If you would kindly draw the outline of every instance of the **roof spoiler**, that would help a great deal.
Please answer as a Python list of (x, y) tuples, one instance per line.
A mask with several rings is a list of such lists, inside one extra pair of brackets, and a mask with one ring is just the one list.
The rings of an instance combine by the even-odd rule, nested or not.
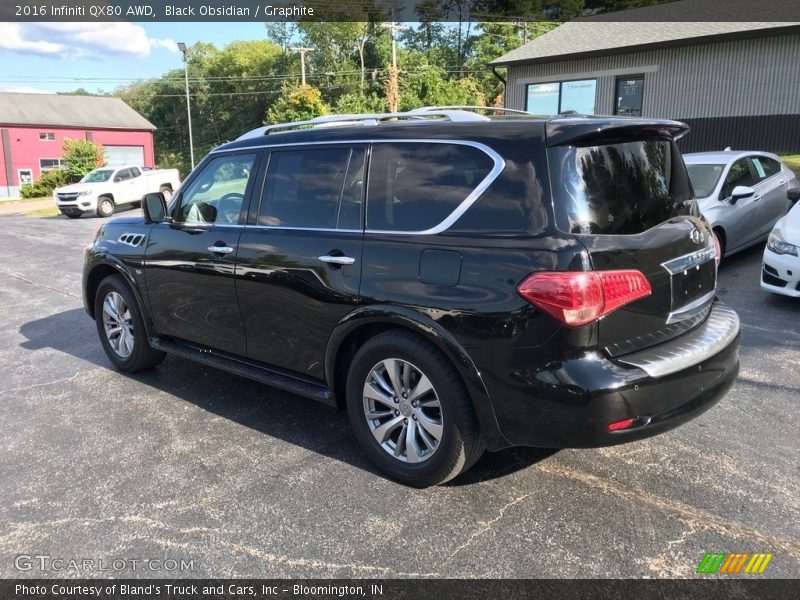
[(587, 145), (601, 143), (610, 144), (645, 138), (652, 138), (677, 140), (684, 136), (689, 130), (689, 125), (678, 121), (631, 118), (621, 117), (605, 118), (574, 116), (566, 116), (562, 118), (555, 118), (546, 123), (547, 146), (576, 145)]

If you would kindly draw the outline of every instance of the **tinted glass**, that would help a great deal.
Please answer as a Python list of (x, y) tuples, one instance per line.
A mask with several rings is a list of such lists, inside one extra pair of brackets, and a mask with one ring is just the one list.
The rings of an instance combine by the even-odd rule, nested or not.
[(251, 177), (256, 154), (238, 154), (215, 157), (204, 166), (198, 175), (194, 177), (186, 191), (181, 194), (179, 211), (175, 217), (177, 221), (192, 224), (208, 224), (212, 223), (233, 224), (238, 222), (248, 184)]
[(580, 114), (594, 114), (595, 110), (596, 80), (591, 79), (587, 80), (571, 81), (566, 81), (561, 84), (561, 95), (560, 108), (559, 112), (574, 111)]
[(470, 146), (445, 143), (377, 143), (373, 147), (370, 163), (367, 215), (367, 228), (374, 230), (407, 231), (421, 231), (436, 227), (465, 200), (490, 172), (495, 162), (482, 150)]
[(734, 187), (741, 186), (751, 187), (755, 184), (755, 180), (752, 175), (747, 159), (739, 159), (733, 163), (726, 177), (720, 196), (723, 199), (730, 198)]
[(259, 217), (259, 224), (278, 227), (296, 227), (318, 229), (344, 229), (359, 228), (363, 190), (364, 162), (365, 151), (361, 148), (336, 147), (320, 149), (307, 149), (288, 151), (275, 151), (271, 153)]
[(767, 157), (762, 156), (760, 157), (752, 157), (751, 160), (756, 172), (757, 177), (759, 181), (763, 180), (778, 174), (781, 170), (780, 163)]
[(686, 166), (695, 194), (697, 198), (704, 198), (710, 196), (713, 192), (725, 167), (725, 164), (688, 164)]
[(119, 181), (123, 181), (129, 179), (130, 179), (130, 170), (128, 169), (123, 169), (119, 171), (115, 177), (115, 179)]
[(684, 163), (673, 141), (655, 140), (586, 147), (557, 147), (549, 150), (552, 185), (559, 228), (577, 234), (636, 234), (651, 228), (677, 215), (690, 213), (692, 197)]
[(139, 169), (135, 167), (129, 169), (130, 173), (130, 176), (133, 178), (137, 177), (141, 175), (141, 173)]

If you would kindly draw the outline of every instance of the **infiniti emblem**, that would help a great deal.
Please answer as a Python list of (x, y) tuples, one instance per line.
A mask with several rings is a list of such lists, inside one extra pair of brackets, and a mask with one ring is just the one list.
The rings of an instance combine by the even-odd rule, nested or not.
[(704, 242), (705, 237), (702, 231), (697, 228), (693, 228), (690, 233), (690, 238), (695, 244), (700, 245)]

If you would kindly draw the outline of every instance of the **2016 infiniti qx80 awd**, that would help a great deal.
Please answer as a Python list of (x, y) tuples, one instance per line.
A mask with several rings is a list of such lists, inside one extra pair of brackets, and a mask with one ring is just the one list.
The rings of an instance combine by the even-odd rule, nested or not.
[(418, 487), (442, 483), (470, 467), (483, 452), (520, 444), (544, 447), (598, 446), (626, 442), (665, 431), (702, 413), (727, 392), (738, 374), (739, 319), (716, 297), (716, 240), (698, 212), (676, 140), (688, 127), (673, 121), (564, 115), (546, 119), (510, 112), (490, 117), (465, 109), (424, 109), (393, 115), (354, 115), (260, 128), (211, 152), (184, 182), (168, 207), (158, 193), (146, 197), (143, 218), (122, 217), (104, 224), (85, 256), (84, 299), (110, 361), (127, 373), (158, 365), (167, 351), (348, 410), (356, 438), (372, 461), (390, 476)]

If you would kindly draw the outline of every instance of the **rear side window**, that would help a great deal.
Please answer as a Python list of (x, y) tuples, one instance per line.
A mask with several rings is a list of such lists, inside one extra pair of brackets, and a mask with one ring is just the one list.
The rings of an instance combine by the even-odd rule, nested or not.
[(492, 170), (495, 162), (483, 150), (467, 145), (448, 143), (409, 142), (405, 143), (374, 143), (370, 163), (366, 227), (371, 230), (394, 231), (424, 231), (435, 227), (447, 218), (480, 184)]
[(690, 213), (693, 198), (685, 166), (675, 143), (668, 140), (643, 140), (608, 145), (555, 147), (548, 150), (557, 223), (560, 229), (577, 234), (610, 234), (621, 235), (641, 233), (677, 215)]
[(364, 148), (334, 147), (330, 148), (271, 152), (258, 223), (265, 226), (317, 229), (360, 229), (363, 193), (365, 152)]
[(751, 159), (759, 181), (763, 180), (778, 174), (781, 170), (780, 164), (776, 161), (767, 157), (761, 156), (753, 156)]

